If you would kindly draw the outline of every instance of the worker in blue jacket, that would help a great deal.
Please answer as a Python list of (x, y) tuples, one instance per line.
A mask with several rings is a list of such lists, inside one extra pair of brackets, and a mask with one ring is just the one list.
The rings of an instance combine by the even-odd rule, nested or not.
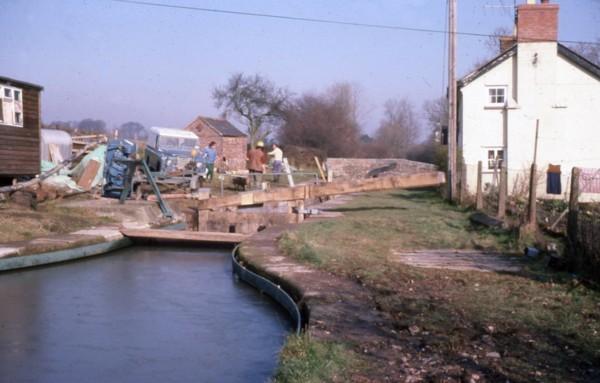
[(214, 172), (214, 166), (217, 156), (216, 145), (216, 141), (211, 141), (208, 146), (204, 149), (203, 156), (207, 171), (206, 179), (212, 180)]

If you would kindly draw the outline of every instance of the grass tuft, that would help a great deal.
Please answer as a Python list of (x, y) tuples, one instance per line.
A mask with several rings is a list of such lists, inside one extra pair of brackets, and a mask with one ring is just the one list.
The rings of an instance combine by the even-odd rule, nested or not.
[(288, 338), (287, 342), (281, 353), (279, 367), (275, 377), (275, 382), (280, 383), (301, 383), (340, 382), (347, 381), (350, 375), (351, 367), (357, 362), (357, 356), (340, 343), (312, 340), (306, 335), (293, 335)]

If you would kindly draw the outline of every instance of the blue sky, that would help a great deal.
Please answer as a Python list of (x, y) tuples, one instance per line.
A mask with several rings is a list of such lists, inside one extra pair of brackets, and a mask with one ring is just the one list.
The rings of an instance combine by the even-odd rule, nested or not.
[[(348, 81), (361, 89), (362, 121), (368, 132), (375, 129), (381, 117), (382, 104), (389, 98), (407, 97), (420, 109), (424, 100), (440, 96), (443, 88), (443, 35), (426, 33), (359, 28), (141, 6), (102, 0), (3, 0), (0, 15), (3, 31), (0, 35), (0, 75), (37, 83), (45, 87), (42, 100), (43, 121), (74, 120), (88, 117), (103, 119), (112, 127), (127, 121), (138, 121), (147, 126), (183, 127), (197, 115), (218, 116), (210, 94), (214, 87), (225, 83), (232, 72), (259, 73), (298, 94), (308, 91), (317, 92), (336, 82)], [(437, 29), (445, 27), (445, 0), (289, 0), (213, 0), (154, 0), (164, 3), (202, 7)], [(490, 33), (498, 26), (512, 27), (512, 0), (458, 0), (458, 28), (467, 32)], [(600, 0), (562, 0), (560, 4), (559, 40), (594, 40), (600, 37)], [(491, 55), (485, 46), (485, 38), (461, 36), (458, 43), (458, 69), (464, 74), (478, 61)]]

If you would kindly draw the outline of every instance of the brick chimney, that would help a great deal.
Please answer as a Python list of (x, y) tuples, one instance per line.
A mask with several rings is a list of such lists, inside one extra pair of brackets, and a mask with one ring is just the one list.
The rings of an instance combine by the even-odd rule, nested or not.
[(517, 42), (548, 42), (557, 41), (558, 29), (558, 18), (559, 4), (551, 4), (549, 0), (541, 0), (541, 3), (535, 3), (534, 0), (527, 4), (518, 5), (517, 10)]

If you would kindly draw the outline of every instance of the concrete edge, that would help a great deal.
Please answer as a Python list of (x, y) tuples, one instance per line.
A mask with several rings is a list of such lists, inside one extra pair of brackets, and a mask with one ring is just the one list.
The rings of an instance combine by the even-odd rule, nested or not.
[(130, 246), (133, 242), (127, 238), (122, 238), (114, 240), (78, 247), (36, 254), (25, 255), (6, 258), (0, 258), (0, 271), (5, 271), (44, 265), (84, 258), (97, 255)]
[(231, 255), (233, 268), (233, 272), (243, 281), (258, 289), (260, 292), (265, 293), (275, 300), (279, 304), (289, 313), (295, 323), (296, 327), (295, 331), (298, 336), (301, 332), (302, 328), (302, 316), (299, 307), (287, 291), (279, 285), (264, 277), (250, 270), (238, 261), (239, 245), (233, 249)]

